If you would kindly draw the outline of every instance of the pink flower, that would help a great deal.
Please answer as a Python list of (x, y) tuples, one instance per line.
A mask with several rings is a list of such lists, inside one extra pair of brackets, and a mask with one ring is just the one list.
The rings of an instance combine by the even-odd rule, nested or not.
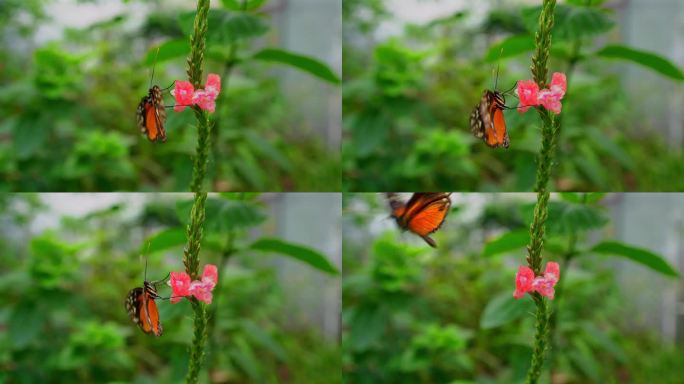
[(516, 274), (516, 289), (513, 295), (517, 300), (523, 297), (525, 293), (532, 292), (537, 292), (542, 296), (548, 297), (549, 299), (553, 299), (555, 294), (554, 288), (560, 277), (560, 268), (558, 263), (554, 262), (549, 262), (546, 266), (544, 276), (535, 276), (533, 270), (526, 266), (520, 266), (518, 271)]
[(169, 284), (172, 288), (172, 292), (171, 303), (175, 304), (180, 301), (181, 297), (193, 296), (198, 300), (211, 305), (212, 299), (212, 292), (218, 281), (218, 275), (217, 266), (208, 263), (204, 268), (201, 280), (197, 280), (191, 281), (190, 276), (184, 272), (171, 272)]
[(537, 84), (532, 80), (518, 80), (516, 92), (520, 100), (518, 111), (522, 113), (526, 112), (531, 106), (536, 106), (541, 105), (548, 110), (556, 114), (560, 113), (562, 108), (561, 101), (567, 90), (567, 82), (565, 74), (558, 72), (553, 73), (551, 82), (548, 88), (540, 90)]
[(189, 288), (190, 290), (191, 281), (190, 277), (187, 273), (183, 272), (170, 272), (170, 279), (169, 284), (172, 289), (172, 294), (170, 300), (172, 304), (174, 304), (180, 301), (182, 297), (190, 295)]
[(532, 288), (533, 281), (535, 277), (534, 273), (530, 267), (524, 266), (520, 266), (518, 271), (516, 274), (516, 279), (515, 283), (516, 285), (516, 289), (513, 295), (517, 300), (523, 297), (525, 293), (530, 292)]
[(188, 81), (176, 80), (174, 89), (170, 91), (171, 95), (174, 96), (176, 104), (174, 107), (174, 111), (178, 112), (182, 112), (186, 107), (193, 104), (193, 100), (194, 88), (192, 84)]
[(564, 73), (554, 72), (552, 76), (551, 84), (550, 85), (550, 89), (554, 92), (560, 95), (560, 99), (563, 97), (567, 89), (567, 82), (566, 77)]
[(213, 93), (215, 98), (220, 93), (221, 87), (221, 80), (219, 75), (215, 74), (209, 74), (207, 78), (207, 81), (205, 86), (205, 90), (209, 93)]
[(538, 95), (539, 89), (538, 85), (532, 80), (518, 80), (516, 92), (519, 98), (520, 102), (518, 107), (518, 111), (522, 113), (527, 111), (531, 106), (540, 105), (537, 99)]
[(538, 98), (539, 102), (543, 107), (552, 112), (556, 114), (560, 114), (562, 106), (560, 100), (562, 98), (562, 94), (548, 89), (544, 89), (539, 92)]
[(199, 90), (194, 93), (192, 100), (192, 104), (197, 104), (200, 108), (208, 111), (214, 113), (216, 104), (215, 103), (216, 94), (203, 90)]

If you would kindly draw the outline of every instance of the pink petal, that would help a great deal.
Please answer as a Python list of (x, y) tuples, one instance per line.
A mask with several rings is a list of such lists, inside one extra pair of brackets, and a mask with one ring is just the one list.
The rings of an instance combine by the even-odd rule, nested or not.
[(188, 81), (176, 80), (175, 84), (175, 88), (170, 92), (174, 97), (176, 106), (174, 107), (174, 111), (179, 112), (183, 111), (186, 107), (193, 104), (193, 100), (194, 88), (192, 84)]
[(190, 293), (200, 301), (204, 302), (211, 305), (212, 299), (212, 295), (211, 290), (213, 289), (213, 285), (209, 282), (210, 283), (206, 283), (201, 281), (193, 281), (190, 285)]
[(197, 104), (200, 108), (208, 111), (213, 113), (215, 110), (215, 102), (216, 94), (208, 92), (204, 90), (197, 90), (194, 94), (192, 100), (192, 104)]
[(514, 298), (519, 299), (523, 297), (525, 293), (529, 292), (533, 289), (532, 285), (535, 278), (534, 273), (532, 269), (526, 266), (520, 266), (518, 271), (516, 274), (516, 282), (515, 280), (516, 288), (514, 294), (513, 293)]
[(560, 267), (558, 263), (554, 262), (549, 262), (546, 266), (544, 276), (544, 278), (553, 282), (554, 286), (558, 281), (560, 277)]
[(219, 75), (215, 74), (209, 74), (207, 78), (207, 80), (205, 88), (206, 92), (214, 94), (214, 98), (216, 98), (220, 92), (221, 88), (221, 80)]
[(548, 89), (544, 89), (539, 91), (538, 98), (539, 102), (543, 107), (552, 112), (556, 114), (560, 114), (562, 106), (560, 100), (563, 94)]
[(218, 274), (216, 265), (211, 264), (207, 264), (204, 268), (202, 276), (202, 282), (204, 283), (211, 284), (211, 290), (215, 286), (218, 280)]
[(561, 99), (567, 91), (567, 83), (566, 74), (558, 72), (553, 72), (552, 78), (549, 89), (559, 94)]
[(555, 294), (554, 286), (556, 282), (552, 279), (549, 279), (545, 277), (535, 277), (533, 284), (533, 290), (537, 292), (541, 295), (550, 298), (548, 299), (553, 299)]
[(182, 297), (190, 295), (190, 290), (191, 281), (190, 277), (187, 273), (183, 272), (170, 272), (170, 279), (168, 284), (172, 287), (172, 293), (170, 301), (175, 304), (180, 301)]

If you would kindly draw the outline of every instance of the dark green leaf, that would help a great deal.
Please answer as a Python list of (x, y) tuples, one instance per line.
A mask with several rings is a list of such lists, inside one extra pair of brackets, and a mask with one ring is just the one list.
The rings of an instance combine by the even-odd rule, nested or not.
[(493, 240), (486, 243), (482, 252), (482, 256), (491, 256), (512, 251), (518, 250), (528, 244), (530, 239), (528, 229), (522, 229), (520, 230), (510, 231)]
[[(554, 20), (554, 24), (552, 32), (553, 38), (565, 40), (570, 39), (574, 40), (586, 37), (590, 37), (599, 35), (609, 31), (615, 24), (606, 11), (601, 9), (584, 7), (576, 7), (560, 4), (555, 7)], [(526, 26), (531, 33), (536, 32), (541, 11), (541, 6), (523, 9), (523, 18)]]
[[(184, 228), (175, 227), (165, 229), (148, 238), (141, 246), (140, 254), (152, 253), (183, 245), (186, 241), (186, 232)], [(149, 242), (149, 248), (147, 247)]]
[(623, 243), (616, 241), (605, 241), (600, 243), (599, 243), (590, 249), (591, 252), (607, 255), (612, 255), (624, 257), (643, 265), (655, 271), (668, 276), (674, 277), (678, 277), (679, 273), (665, 260), (665, 258), (648, 250), (639, 248)]
[(45, 317), (44, 313), (39, 309), (35, 303), (31, 302), (21, 302), (15, 306), (9, 318), (7, 326), (7, 335), (9, 341), (15, 348), (20, 349), (30, 344), (38, 335), (42, 333), (42, 328)]
[[(256, 14), (240, 12), (234, 12), (221, 9), (210, 9), (208, 16), (208, 22), (209, 26), (207, 39), (209, 47), (213, 44), (231, 44), (241, 40), (253, 38), (260, 36), (268, 31), (268, 26), (264, 19)], [(179, 15), (179, 23), (184, 33), (189, 36), (193, 31), (195, 12), (193, 11)]]
[(386, 326), (387, 319), (384, 312), (378, 306), (368, 304), (356, 309), (355, 309), (350, 317), (350, 330), (347, 342), (351, 350), (360, 351), (368, 348), (378, 341), (382, 336)]
[(684, 74), (681, 69), (665, 58), (656, 54), (636, 49), (621, 45), (609, 45), (604, 47), (595, 54), (601, 57), (627, 60), (655, 71), (663, 75), (680, 81), (684, 80)]
[(254, 10), (260, 7), (269, 0), (221, 0), (222, 5), (226, 8), (235, 11), (239, 11), (243, 10), (248, 11)]
[(325, 255), (313, 249), (281, 240), (272, 238), (262, 238), (251, 244), (250, 249), (266, 252), (278, 253), (284, 256), (288, 256), (305, 263), (321, 271), (331, 274), (339, 274), (337, 268), (329, 262)]
[(534, 41), (531, 35), (514, 35), (516, 36), (511, 36), (490, 47), (485, 56), (485, 62), (494, 62), (501, 58), (506, 58), (515, 56), (524, 53), (532, 51), (534, 48)]
[(173, 40), (169, 40), (156, 47), (150, 49), (147, 53), (143, 63), (151, 68), (155, 63), (155, 56), (157, 64), (158, 63), (173, 59), (180, 57), (184, 57), (188, 55), (190, 51), (190, 42), (186, 39), (177, 39)]
[(254, 54), (251, 58), (258, 60), (267, 61), (285, 64), (308, 73), (321, 79), (335, 84), (339, 84), (340, 80), (336, 74), (325, 64), (313, 58), (280, 49), (272, 48), (266, 48)]
[(498, 327), (504, 325), (521, 317), (527, 313), (531, 313), (534, 307), (534, 303), (527, 295), (521, 299), (515, 299), (512, 295), (512, 291), (502, 293), (498, 295), (488, 303), (484, 311), (480, 320), (480, 327), (483, 329), (489, 329)]

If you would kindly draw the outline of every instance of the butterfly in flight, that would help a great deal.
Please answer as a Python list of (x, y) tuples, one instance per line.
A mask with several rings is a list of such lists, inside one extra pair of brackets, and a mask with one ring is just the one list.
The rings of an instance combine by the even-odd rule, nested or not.
[(450, 197), (451, 193), (441, 192), (435, 193), (414, 193), (410, 199), (406, 202), (402, 201), (397, 193), (386, 193), (391, 210), (391, 216), (402, 230), (407, 230), (423, 238), (431, 247), (436, 248), (436, 243), (429, 235), (439, 229), (443, 223), (449, 210), (451, 204)]
[(155, 300), (161, 298), (157, 292), (156, 286), (163, 283), (166, 279), (150, 282), (146, 278), (147, 261), (146, 259), (145, 272), (145, 276), (143, 286), (134, 288), (130, 291), (126, 297), (125, 306), (131, 320), (139, 326), (142, 331), (148, 334), (153, 334), (158, 337), (162, 335), (163, 329), (160, 319), (158, 309)]
[(154, 67), (156, 64), (156, 57), (153, 65), (148, 94), (144, 96), (138, 105), (136, 113), (137, 120), (137, 124), (142, 133), (146, 134), (147, 138), (153, 142), (166, 142), (166, 133), (164, 128), (164, 124), (166, 120), (166, 113), (163, 101), (162, 89), (156, 85), (152, 86), (152, 82), (154, 74)]
[(506, 107), (504, 94), (496, 91), (485, 90), (479, 103), (474, 108), (470, 116), (470, 125), (471, 131), (475, 137), (481, 139), (490, 147), (500, 147), (509, 148), (509, 138), (506, 127), (503, 111)]

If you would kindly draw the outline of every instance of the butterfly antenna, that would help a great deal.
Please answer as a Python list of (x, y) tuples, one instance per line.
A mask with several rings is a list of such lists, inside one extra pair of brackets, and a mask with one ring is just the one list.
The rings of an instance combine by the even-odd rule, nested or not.
[(496, 71), (495, 82), (493, 90), (496, 91), (498, 83), (499, 72), (500, 62), (501, 57), (503, 52), (503, 48), (501, 48), (499, 57), (497, 60), (497, 66)]
[(156, 52), (151, 73), (150, 83), (148, 88), (151, 88), (154, 75), (154, 72), (158, 55), (160, 48), (158, 47)]
[(145, 266), (144, 277), (144, 281), (147, 281), (146, 276), (147, 267), (148, 263), (148, 255), (150, 244), (150, 242), (148, 241), (145, 253)]

